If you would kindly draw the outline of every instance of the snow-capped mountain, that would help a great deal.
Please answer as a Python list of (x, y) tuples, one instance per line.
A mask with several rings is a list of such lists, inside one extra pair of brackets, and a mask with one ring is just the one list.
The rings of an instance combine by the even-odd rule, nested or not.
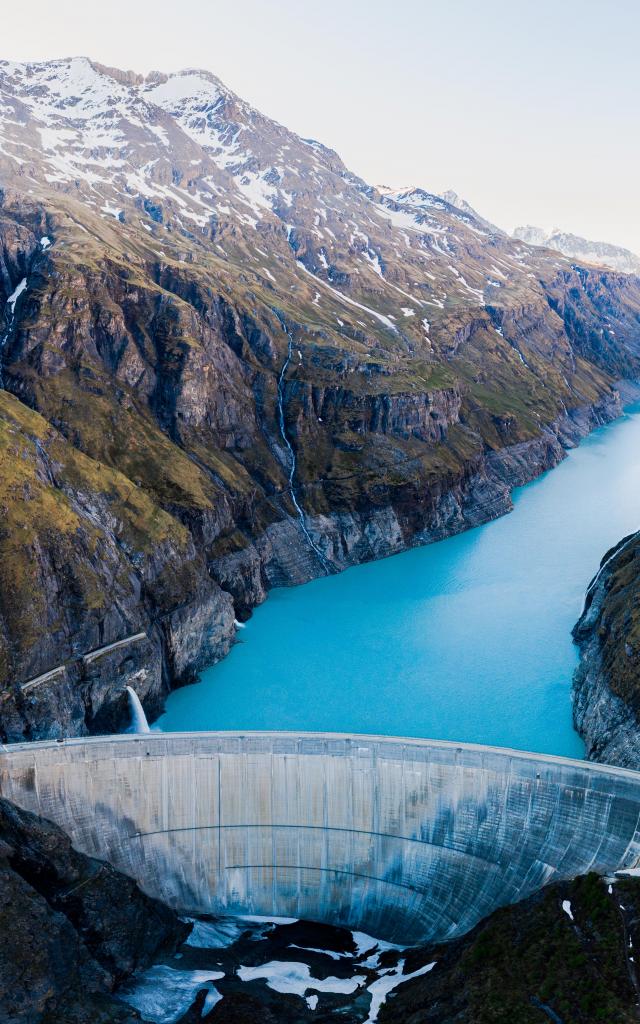
[[(0, 63), (0, 602), (0, 740), (114, 729), (122, 723), (124, 684), (129, 682), (148, 707), (159, 709), (168, 687), (227, 653), (236, 626), (274, 585), (297, 582), (459, 531), (508, 510), (510, 485), (527, 481), (562, 457), (562, 447), (620, 410), (615, 380), (640, 377), (640, 281), (506, 236), (457, 198), (418, 189), (378, 189), (352, 173), (335, 152), (268, 119), (204, 70), (141, 76), (74, 58), (39, 64)], [(143, 633), (147, 639), (85, 665), (79, 655)], [(63, 666), (65, 671), (32, 702), (19, 687)]]
[(529, 244), (541, 246), (558, 251), (568, 256), (593, 264), (611, 267), (612, 269), (626, 273), (640, 274), (640, 257), (629, 250), (609, 243), (589, 240), (577, 235), (565, 232), (558, 228), (554, 228), (550, 231), (530, 225), (516, 227), (512, 232), (512, 236)]
[(482, 224), (489, 230), (499, 234), (504, 234), (503, 230), (484, 218), (463, 198), (453, 190), (449, 189), (440, 194), (447, 202), (473, 217)]
[[(198, 70), (142, 76), (103, 67), (83, 57), (40, 64), (0, 63), (0, 173), (5, 184), (28, 187), (42, 197), (67, 197), (101, 218), (122, 223), (125, 238), (144, 230), (155, 253), (202, 246), (246, 276), (248, 258), (263, 286), (299, 292), (299, 303), (336, 328), (349, 323), (354, 330), (388, 330), (435, 344), (439, 321), (461, 307), (484, 305), (509, 283), (525, 284), (523, 268), (530, 254), (520, 245), (492, 239), (496, 230), (472, 212), (421, 189), (381, 192), (350, 173), (335, 152), (313, 140), (303, 139), (266, 117), (228, 90), (214, 75)], [(546, 258), (547, 263), (561, 269), (564, 260)]]

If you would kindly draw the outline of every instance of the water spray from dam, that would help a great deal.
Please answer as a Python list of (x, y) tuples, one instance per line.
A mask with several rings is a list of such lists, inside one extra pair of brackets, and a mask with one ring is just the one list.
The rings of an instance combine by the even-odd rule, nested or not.
[(143, 733), (150, 733), (150, 728), (143, 708), (137, 693), (128, 685), (126, 688), (128, 695), (130, 712), (131, 716), (131, 731), (136, 734)]
[(136, 879), (145, 891), (186, 914), (284, 916), (343, 925), (403, 944), (444, 940), (462, 935), (498, 907), (524, 899), (552, 880), (568, 879), (589, 871), (605, 874), (636, 866), (640, 856), (640, 773), (588, 763), (481, 746), (359, 735), (230, 732), (165, 734), (153, 733), (18, 744), (0, 748), (0, 795), (61, 825), (79, 850), (102, 859)]

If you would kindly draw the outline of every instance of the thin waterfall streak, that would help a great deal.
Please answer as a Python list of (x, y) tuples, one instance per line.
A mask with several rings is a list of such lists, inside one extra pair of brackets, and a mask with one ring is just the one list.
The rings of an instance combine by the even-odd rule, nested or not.
[(326, 573), (330, 573), (330, 567), (325, 557), (311, 536), (307, 527), (305, 514), (299, 503), (295, 489), (294, 480), (297, 466), (295, 453), (287, 434), (284, 415), (284, 382), (286, 373), (292, 357), (293, 339), (283, 320), (275, 310), (282, 327), (288, 338), (288, 353), (278, 378), (277, 393), (280, 432), (289, 456), (289, 467), (288, 478), (291, 497), (299, 519), (302, 530), (309, 544), (321, 563)]
[[(16, 304), (21, 294), (26, 290), (28, 278), (24, 277), (7, 300), (5, 306), (5, 318), (6, 328), (0, 339), (0, 390), (5, 390), (4, 379), (4, 369), (3, 360), (4, 350), (13, 330), (16, 318)], [(7, 309), (9, 312), (8, 322), (7, 320)]]
[(3, 363), (4, 349), (11, 335), (15, 319), (15, 307), (14, 305), (9, 318), (8, 325), (4, 333), (0, 338), (0, 390), (5, 390), (4, 379), (4, 367)]
[(614, 559), (626, 549), (632, 542), (635, 538), (634, 534), (627, 540), (618, 546), (614, 551), (601, 566), (589, 585), (585, 597), (585, 607), (586, 603), (593, 593), (604, 571)]

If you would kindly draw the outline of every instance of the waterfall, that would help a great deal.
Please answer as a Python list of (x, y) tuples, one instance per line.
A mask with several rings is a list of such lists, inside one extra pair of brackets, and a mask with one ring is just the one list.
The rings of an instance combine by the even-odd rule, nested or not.
[(128, 694), (131, 719), (131, 731), (135, 733), (149, 733), (150, 729), (144, 710), (137, 694), (132, 687), (127, 686), (126, 690)]
[[(3, 351), (10, 337), (15, 324), (16, 316), (16, 303), (29, 284), (26, 275), (19, 283), (7, 300), (5, 306), (5, 319), (6, 327), (4, 333), (0, 335), (0, 390), (4, 390)], [(46, 252), (53, 244), (51, 238), (45, 235), (40, 238), (40, 253)], [(31, 273), (38, 254), (37, 249), (29, 261), (26, 273)]]
[(278, 378), (277, 391), (277, 397), (280, 432), (288, 454), (289, 468), (288, 478), (291, 497), (299, 519), (301, 528), (310, 546), (320, 561), (326, 573), (329, 574), (331, 570), (330, 566), (322, 552), (312, 538), (307, 527), (305, 514), (299, 503), (295, 490), (294, 481), (296, 470), (296, 460), (295, 453), (287, 434), (284, 415), (284, 387), (285, 375), (292, 358), (293, 338), (282, 317), (277, 310), (273, 310), (288, 338), (288, 353)]
[(20, 296), (27, 286), (27, 278), (23, 278), (7, 300), (5, 308), (5, 321), (7, 325), (5, 330), (0, 339), (0, 389), (4, 390), (4, 381), (2, 359), (3, 351), (12, 331), (15, 320), (15, 310), (17, 301)]
[(635, 540), (635, 533), (630, 536), (617, 545), (609, 556), (601, 565), (598, 571), (591, 581), (586, 592), (584, 610), (587, 608), (587, 603), (591, 597), (598, 583), (600, 578), (604, 571), (613, 560), (627, 547)]

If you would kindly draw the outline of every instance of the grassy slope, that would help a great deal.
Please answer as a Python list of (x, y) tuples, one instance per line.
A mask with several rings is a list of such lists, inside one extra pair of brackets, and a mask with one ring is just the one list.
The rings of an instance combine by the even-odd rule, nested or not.
[[(637, 1019), (638, 992), (632, 949), (640, 942), (640, 883), (635, 879), (616, 882), (609, 895), (606, 883), (592, 874), (568, 883), (553, 884), (526, 902), (495, 912), (464, 939), (406, 960), (405, 973), (436, 958), (439, 963), (427, 976), (405, 984), (380, 1012), (380, 1024), (545, 1024), (548, 1020), (570, 1024), (629, 1024)], [(563, 901), (569, 901), (573, 922), (563, 908)]]

